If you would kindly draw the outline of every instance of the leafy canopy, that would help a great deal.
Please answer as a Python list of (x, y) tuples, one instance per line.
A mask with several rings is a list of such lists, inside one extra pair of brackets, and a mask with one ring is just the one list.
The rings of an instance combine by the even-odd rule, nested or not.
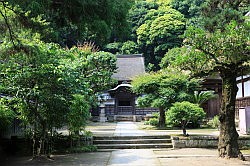
[(190, 79), (188, 75), (180, 72), (174, 71), (160, 71), (158, 72), (144, 75), (136, 77), (132, 82), (132, 88), (135, 93), (140, 94), (144, 94), (144, 96), (140, 97), (138, 100), (138, 104), (145, 107), (147, 106), (158, 107), (169, 108), (172, 104), (173, 103), (177, 101), (181, 101), (190, 100), (191, 98), (191, 94), (193, 94), (194, 90), (199, 87), (199, 80), (195, 79)]
[(201, 107), (198, 106), (200, 105), (195, 104), (185, 101), (181, 102), (178, 102), (174, 103), (172, 107), (166, 112), (166, 119), (167, 123), (173, 125), (173, 126), (177, 126), (181, 125), (183, 130), (183, 134), (186, 135), (186, 129), (185, 131), (186, 125), (190, 122), (197, 122), (205, 118), (205, 113)]

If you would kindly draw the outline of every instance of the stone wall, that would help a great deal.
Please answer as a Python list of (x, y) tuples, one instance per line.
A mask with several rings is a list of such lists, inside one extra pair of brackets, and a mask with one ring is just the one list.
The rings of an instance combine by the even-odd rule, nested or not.
[[(194, 136), (184, 137), (172, 136), (171, 138), (172, 140), (173, 148), (217, 148), (218, 142), (218, 136)], [(239, 140), (239, 147), (241, 148), (245, 147), (250, 146), (250, 137), (240, 137)]]

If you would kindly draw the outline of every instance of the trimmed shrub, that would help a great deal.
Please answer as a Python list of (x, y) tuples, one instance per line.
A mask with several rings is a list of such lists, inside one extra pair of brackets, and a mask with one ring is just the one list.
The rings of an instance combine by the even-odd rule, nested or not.
[(178, 102), (174, 103), (172, 107), (166, 112), (166, 119), (167, 123), (173, 126), (181, 126), (183, 130), (183, 135), (186, 135), (186, 125), (191, 122), (193, 123), (197, 123), (200, 121), (204, 118), (205, 118), (205, 113), (202, 108), (199, 107), (199, 105), (185, 101), (183, 102)]

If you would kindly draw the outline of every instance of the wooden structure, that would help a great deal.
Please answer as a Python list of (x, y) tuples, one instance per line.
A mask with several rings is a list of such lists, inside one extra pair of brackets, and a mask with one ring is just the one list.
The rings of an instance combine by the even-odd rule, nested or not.
[(120, 84), (115, 88), (108, 91), (111, 97), (115, 100), (114, 103), (114, 114), (117, 115), (134, 115), (135, 113), (135, 102), (136, 96), (135, 94), (131, 92), (131, 87), (133, 87), (129, 84)]
[[(145, 115), (154, 112), (158, 112), (158, 109), (154, 108), (138, 108), (136, 102), (137, 96), (131, 91), (131, 87), (130, 83), (133, 77), (143, 74), (145, 74), (144, 57), (140, 54), (133, 54), (131, 55), (118, 55), (117, 58), (117, 72), (113, 74), (113, 78), (117, 80), (118, 80), (118, 84), (112, 89), (108, 90), (101, 95), (101, 97), (103, 100), (102, 104), (104, 105), (105, 112), (106, 116), (127, 115)], [(100, 107), (98, 112), (93, 112), (97, 116), (99, 111), (100, 113)]]
[(214, 116), (219, 114), (220, 110), (221, 101), (222, 93), (222, 82), (220, 78), (221, 77), (216, 76), (214, 77), (209, 77), (205, 78), (203, 82), (202, 81), (202, 86), (201, 91), (214, 91), (217, 96), (217, 98), (211, 99), (207, 101), (207, 102), (202, 105), (203, 108), (206, 113), (207, 118), (213, 118)]
[[(215, 78), (206, 78), (204, 82), (202, 84), (203, 90), (213, 90), (218, 96), (218, 98), (210, 100), (204, 104), (203, 103), (203, 107), (207, 114), (207, 117), (211, 118), (219, 113), (220, 109), (222, 94), (222, 88), (221, 90), (222, 84), (221, 80), (219, 77)], [(238, 90), (236, 99), (235, 108), (236, 113), (235, 116), (237, 120), (239, 117), (239, 110), (240, 108), (244, 108), (248, 106), (250, 106), (250, 75), (246, 75), (242, 74), (242, 76), (238, 77), (237, 80), (237, 84)]]

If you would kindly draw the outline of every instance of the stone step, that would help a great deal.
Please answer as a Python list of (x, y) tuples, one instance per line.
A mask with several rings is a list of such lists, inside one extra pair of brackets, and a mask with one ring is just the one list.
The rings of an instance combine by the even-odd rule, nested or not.
[(138, 139), (168, 139), (172, 138), (168, 135), (157, 135), (153, 136), (94, 136), (94, 140), (123, 140)]
[(115, 140), (111, 139), (113, 140), (94, 140), (93, 143), (96, 144), (145, 144), (160, 143), (171, 143), (171, 140), (169, 139), (136, 139), (120, 140)]
[(114, 118), (115, 121), (133, 121), (133, 115), (115, 115)]
[(140, 149), (157, 148), (172, 148), (172, 144), (168, 143), (160, 143), (162, 144), (158, 143), (160, 144), (96, 144), (95, 146), (99, 149)]

